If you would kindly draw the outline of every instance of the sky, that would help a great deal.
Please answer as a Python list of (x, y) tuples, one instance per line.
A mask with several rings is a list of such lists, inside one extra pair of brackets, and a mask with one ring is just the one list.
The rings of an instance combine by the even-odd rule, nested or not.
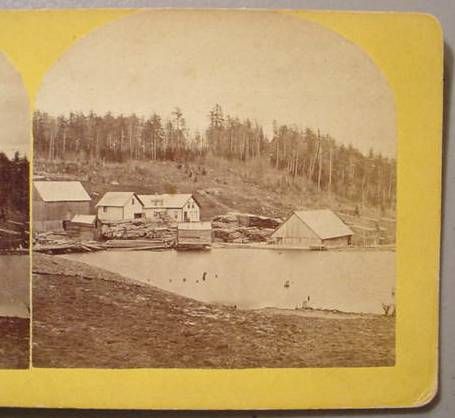
[(75, 43), (56, 63), (45, 77), (37, 101), (37, 108), (54, 115), (67, 114), (72, 111), (123, 114), (135, 114), (147, 117), (155, 112), (168, 119), (176, 106), (180, 107), (190, 130), (203, 132), (208, 123), (208, 111), (217, 103), (230, 115), (255, 120), (263, 126), (267, 135), (271, 136), (273, 121), (321, 130), (345, 145), (352, 144), (365, 153), (371, 148), (388, 156), (395, 156), (396, 136), (394, 102), (392, 92), (382, 73), (365, 52), (339, 35), (317, 24), (277, 12), (257, 11), (155, 10), (138, 12), (97, 29)]
[(0, 52), (0, 151), (12, 157), (17, 150), (22, 155), (29, 155), (30, 139), (30, 129), (29, 100), (21, 79), (20, 75), (4, 56)]

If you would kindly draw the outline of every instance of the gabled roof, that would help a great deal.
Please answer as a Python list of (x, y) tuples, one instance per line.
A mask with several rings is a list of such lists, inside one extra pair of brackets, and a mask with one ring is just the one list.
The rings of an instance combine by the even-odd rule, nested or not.
[(42, 199), (47, 202), (74, 201), (91, 201), (91, 199), (87, 192), (79, 181), (34, 181), (34, 187)]
[(353, 231), (332, 211), (328, 209), (322, 209), (320, 210), (308, 210), (294, 211), (294, 214), (300, 219), (317, 235), (322, 239), (326, 239), (347, 236), (353, 235)]
[(144, 208), (181, 208), (185, 206), (185, 205), (192, 196), (192, 194), (155, 194), (151, 195), (140, 195), (139, 197), (144, 203)]
[(133, 192), (106, 192), (99, 202), (96, 205), (96, 207), (102, 206), (115, 207), (122, 207), (126, 205), (129, 200), (134, 196), (138, 199), (141, 204), (142, 200)]

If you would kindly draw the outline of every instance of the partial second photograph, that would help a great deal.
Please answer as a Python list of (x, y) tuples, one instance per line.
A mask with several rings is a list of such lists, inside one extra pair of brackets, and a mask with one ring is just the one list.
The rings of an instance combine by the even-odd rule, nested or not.
[(394, 94), (383, 73), (362, 48), (320, 24), (281, 12), (234, 10), (143, 10), (103, 25), (73, 43), (44, 75), (33, 115), (33, 368), (202, 368), (213, 369), (349, 367), (391, 367), (395, 365), (395, 336), (396, 122)]
[(31, 143), (29, 100), (20, 76), (8, 59), (0, 51), (0, 369), (25, 369), (29, 367), (30, 326), (30, 296), (29, 217), (29, 159)]

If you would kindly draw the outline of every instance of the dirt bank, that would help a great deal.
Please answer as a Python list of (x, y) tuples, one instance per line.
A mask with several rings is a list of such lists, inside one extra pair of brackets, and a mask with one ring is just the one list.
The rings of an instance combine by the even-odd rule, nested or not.
[(7, 317), (0, 317), (0, 369), (23, 369), (28, 368), (29, 362), (29, 320), (27, 319)]
[(33, 362), (35, 367), (90, 367), (107, 368), (164, 367), (205, 368), (373, 366), (390, 366), (394, 364), (395, 318), (369, 315), (334, 317), (311, 317), (286, 313), (237, 310), (229, 307), (201, 303), (84, 264), (50, 256), (34, 255), (33, 280), (34, 291)]

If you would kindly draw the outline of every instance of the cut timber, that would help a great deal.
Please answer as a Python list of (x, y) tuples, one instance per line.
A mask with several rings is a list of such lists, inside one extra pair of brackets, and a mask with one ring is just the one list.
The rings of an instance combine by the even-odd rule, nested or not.
[(310, 245), (309, 248), (310, 250), (315, 251), (323, 251), (327, 250), (327, 247), (324, 245)]
[(164, 249), (172, 247), (172, 242), (167, 242), (160, 240), (109, 240), (104, 243), (104, 247), (107, 249), (120, 249), (124, 250), (133, 249), (139, 250), (152, 249)]
[(197, 244), (181, 244), (176, 247), (176, 250), (181, 251), (210, 251), (211, 249), (211, 245)]

